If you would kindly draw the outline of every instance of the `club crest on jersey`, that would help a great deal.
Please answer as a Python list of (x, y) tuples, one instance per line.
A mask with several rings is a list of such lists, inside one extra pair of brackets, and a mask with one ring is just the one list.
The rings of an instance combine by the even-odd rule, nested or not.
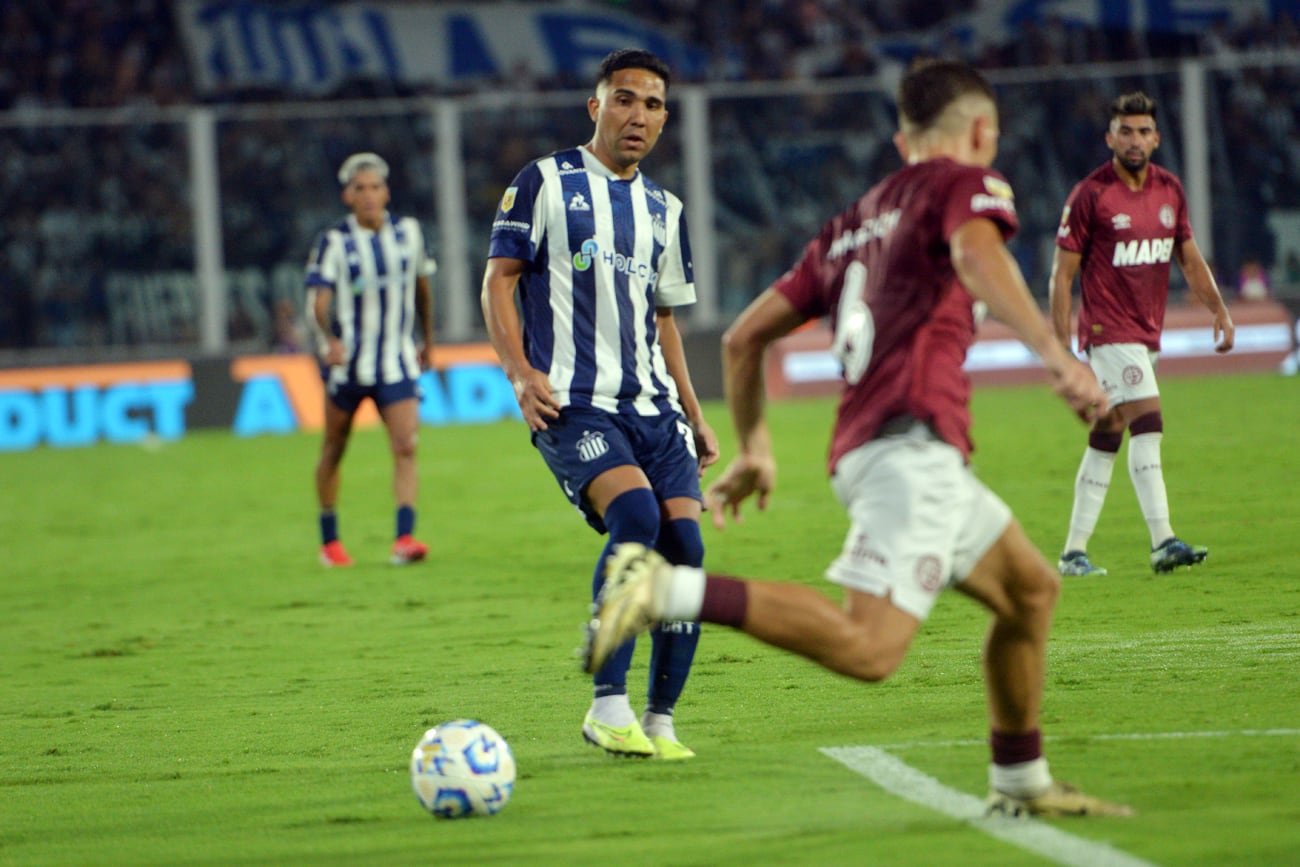
[(511, 186), (506, 189), (501, 201), (500, 206), (501, 211), (507, 213), (511, 210), (515, 202), (517, 194), (517, 187)]
[(942, 572), (941, 561), (933, 555), (925, 555), (918, 558), (914, 568), (914, 578), (919, 588), (923, 591), (930, 594), (938, 593), (944, 585), (944, 579)]
[(1165, 204), (1159, 209), (1159, 218), (1161, 225), (1168, 229), (1172, 229), (1175, 224), (1175, 214), (1172, 206)]
[(573, 255), (573, 267), (578, 271), (585, 271), (589, 269), (595, 257), (599, 251), (599, 246), (594, 239), (588, 239), (582, 243), (580, 250)]
[(575, 191), (568, 204), (568, 211), (591, 211), (591, 206), (586, 200), (581, 192)]
[(600, 431), (584, 431), (583, 436), (575, 443), (579, 458), (583, 462), (589, 462), (598, 458), (608, 452), (609, 446)]

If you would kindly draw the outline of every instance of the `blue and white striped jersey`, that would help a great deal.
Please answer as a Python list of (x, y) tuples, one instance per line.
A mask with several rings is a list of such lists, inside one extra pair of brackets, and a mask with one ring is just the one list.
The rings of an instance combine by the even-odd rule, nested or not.
[[(378, 385), (419, 378), (420, 371), (414, 338), (416, 278), (433, 274), (437, 263), (427, 254), (420, 225), (413, 217), (395, 218), (389, 213), (381, 230), (376, 233), (360, 225), (352, 215), (321, 234), (307, 262), (306, 275), (309, 312), (316, 288), (327, 287), (334, 291), (334, 331), (347, 349), (347, 364), (330, 368), (328, 381), (333, 384)], [(308, 321), (316, 331), (315, 317), (308, 315)]]
[(519, 284), (524, 330), (524, 346), (530, 365), (547, 373), (559, 405), (587, 406), (611, 412), (653, 415), (680, 410), (676, 385), (666, 369), (655, 321), (655, 307), (675, 307), (695, 302), (692, 261), (681, 201), (639, 172), (630, 180), (620, 179), (584, 147), (546, 155), (522, 169), (504, 195), (492, 230), (489, 257), (515, 258), (528, 263)]

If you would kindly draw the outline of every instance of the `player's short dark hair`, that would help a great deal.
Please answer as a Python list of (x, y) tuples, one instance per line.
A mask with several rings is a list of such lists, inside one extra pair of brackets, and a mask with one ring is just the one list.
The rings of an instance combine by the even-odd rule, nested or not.
[(629, 68), (646, 70), (661, 78), (667, 91), (671, 77), (669, 68), (666, 62), (648, 50), (627, 48), (614, 50), (603, 59), (600, 65), (597, 83), (608, 83), (616, 71)]
[(1148, 115), (1155, 121), (1157, 113), (1157, 102), (1142, 91), (1135, 91), (1130, 93), (1122, 94), (1111, 103), (1111, 118), (1132, 115)]
[(901, 119), (921, 130), (932, 127), (947, 107), (964, 96), (973, 95), (984, 97), (996, 105), (996, 97), (991, 86), (977, 70), (962, 62), (947, 60), (925, 59), (914, 62), (898, 86), (897, 104)]

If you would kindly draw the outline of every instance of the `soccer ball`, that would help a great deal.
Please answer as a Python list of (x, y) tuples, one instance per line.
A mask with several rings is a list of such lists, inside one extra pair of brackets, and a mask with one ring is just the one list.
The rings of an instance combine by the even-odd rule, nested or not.
[(410, 767), (412, 784), (416, 795), (423, 807), (437, 818), (457, 818), (494, 815), (504, 808), (511, 796), (516, 776), (516, 764), (506, 740), (490, 726), (475, 720), (460, 719), (443, 723), (427, 731), (413, 750)]

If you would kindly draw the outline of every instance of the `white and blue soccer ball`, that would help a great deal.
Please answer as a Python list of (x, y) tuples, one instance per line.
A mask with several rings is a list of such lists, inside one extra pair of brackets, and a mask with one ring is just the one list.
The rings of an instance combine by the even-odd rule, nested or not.
[(516, 774), (516, 764), (509, 746), (503, 737), (491, 727), (476, 720), (461, 719), (443, 723), (427, 731), (414, 749), (410, 766), (411, 780), (416, 795), (423, 807), (437, 818), (458, 818), (494, 815), (504, 808), (512, 795)]

